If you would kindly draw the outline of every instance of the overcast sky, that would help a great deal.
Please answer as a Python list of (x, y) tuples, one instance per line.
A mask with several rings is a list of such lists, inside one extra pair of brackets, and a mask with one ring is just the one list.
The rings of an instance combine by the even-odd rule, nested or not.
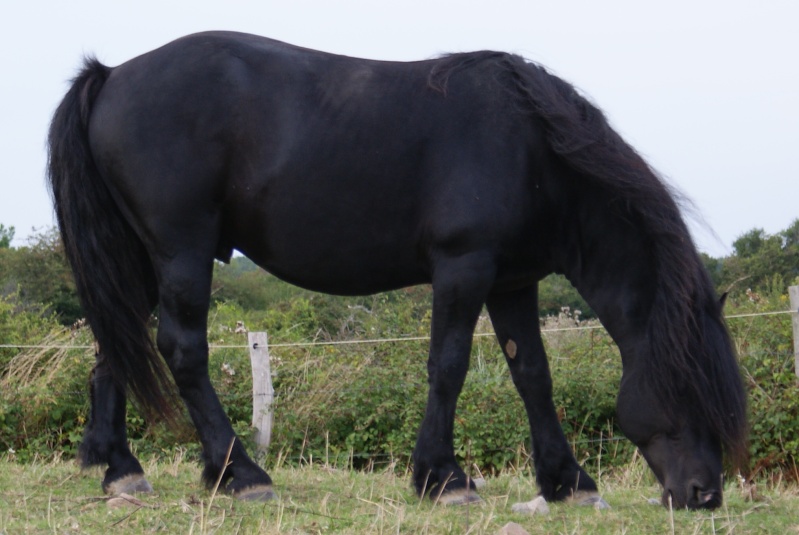
[(215, 29), (245, 31), (335, 53), (379, 59), (412, 60), (433, 57), (446, 52), (496, 48), (516, 53), (538, 62), (577, 86), (605, 111), (614, 126), (669, 180), (692, 199), (704, 223), (690, 225), (700, 249), (714, 256), (728, 255), (734, 238), (755, 227), (774, 233), (787, 227), (799, 214), (799, 1), (677, 0), (656, 3), (637, 0), (572, 1), (502, 0), (405, 0), (401, 1), (271, 0), (114, 1), (74, 0), (66, 2), (28, 0), (4, 5), (0, 31), (0, 224), (16, 227), (15, 245), (22, 245), (33, 229), (53, 225), (52, 209), (44, 181), (46, 133), (51, 114), (62, 97), (84, 54), (95, 54), (107, 65), (116, 65), (187, 33)]

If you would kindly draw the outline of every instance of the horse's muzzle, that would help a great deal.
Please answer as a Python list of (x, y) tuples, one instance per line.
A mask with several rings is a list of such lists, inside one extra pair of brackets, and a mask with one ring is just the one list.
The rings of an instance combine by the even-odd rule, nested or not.
[(688, 482), (684, 491), (679, 491), (676, 489), (665, 488), (662, 497), (662, 504), (666, 507), (678, 509), (686, 508), (694, 510), (699, 509), (715, 509), (721, 506), (723, 497), (721, 489), (704, 487), (696, 481)]

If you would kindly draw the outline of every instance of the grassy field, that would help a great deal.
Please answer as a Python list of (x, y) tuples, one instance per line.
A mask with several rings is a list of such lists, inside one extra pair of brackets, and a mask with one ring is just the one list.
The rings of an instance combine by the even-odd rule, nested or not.
[(536, 489), (529, 474), (509, 473), (489, 478), (482, 492), (483, 504), (455, 507), (434, 506), (429, 500), (421, 500), (410, 490), (410, 478), (393, 470), (354, 472), (317, 464), (300, 468), (281, 467), (270, 469), (280, 498), (270, 503), (246, 503), (204, 490), (199, 483), (200, 467), (179, 457), (147, 462), (145, 468), (156, 493), (138, 496), (143, 504), (117, 507), (99, 490), (100, 470), (80, 471), (72, 461), (21, 464), (0, 458), (0, 534), (35, 533), (107, 533), (115, 529), (130, 533), (365, 533), (494, 534), (508, 522), (516, 522), (531, 534), (634, 533), (777, 533), (784, 535), (799, 533), (799, 488), (784, 484), (758, 484), (751, 500), (752, 489), (731, 481), (727, 487), (725, 505), (716, 512), (671, 511), (647, 502), (660, 494), (645, 467), (638, 462), (616, 474), (605, 474), (599, 479), (603, 495), (612, 507), (608, 511), (551, 503), (549, 514), (533, 517), (511, 512), (511, 504), (535, 498)]

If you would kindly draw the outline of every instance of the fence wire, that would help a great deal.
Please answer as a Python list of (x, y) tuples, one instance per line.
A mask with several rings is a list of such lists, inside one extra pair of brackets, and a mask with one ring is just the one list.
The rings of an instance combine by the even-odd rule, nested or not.
[[(314, 347), (323, 346), (358, 345), (409, 342), (425, 342), (431, 340), (429, 335), (420, 336), (368, 339), (335, 340), (300, 342), (285, 342), (269, 343), (269, 348)], [(94, 345), (68, 345), (6, 344), (0, 344), (0, 349), (8, 348), (13, 349), (92, 349)], [(550, 333), (559, 332), (605, 330), (601, 324), (597, 325), (551, 328), (542, 328), (540, 333)], [(795, 314), (797, 311), (785, 310), (758, 313), (740, 314), (725, 316), (725, 320), (789, 314)], [(249, 349), (249, 344), (209, 344), (209, 349)], [(495, 332), (484, 332), (480, 333), (474, 333), (473, 338), (495, 337)]]

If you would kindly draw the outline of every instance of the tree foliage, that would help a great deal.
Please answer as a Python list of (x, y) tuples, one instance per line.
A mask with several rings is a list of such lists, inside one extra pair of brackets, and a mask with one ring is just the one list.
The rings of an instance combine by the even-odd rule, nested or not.
[(82, 316), (71, 272), (65, 257), (57, 229), (51, 228), (29, 238), (26, 247), (0, 249), (0, 293), (6, 295), (17, 292), (19, 300), (27, 306), (38, 306), (55, 313), (61, 323), (67, 325), (73, 323)]
[(7, 228), (2, 224), (0, 224), (0, 249), (9, 248), (12, 240), (13, 240), (15, 232), (15, 227), (11, 226)]
[[(55, 313), (61, 324), (70, 324), (82, 317), (72, 278), (57, 231), (51, 228), (33, 235), (23, 247), (11, 247), (15, 229), (0, 224), (0, 295), (16, 294), (19, 301), (27, 306), (38, 306)], [(744, 233), (733, 244), (733, 254), (724, 258), (714, 258), (703, 254), (702, 259), (719, 292), (731, 291), (732, 295), (743, 295), (747, 290), (782, 293), (787, 285), (795, 284), (799, 275), (799, 218), (786, 229), (771, 236), (759, 227)], [(295, 298), (308, 299), (320, 312), (321, 329), (333, 332), (339, 318), (360, 307), (370, 309), (376, 297), (340, 297), (323, 295), (297, 288), (274, 277), (244, 257), (234, 257), (229, 265), (216, 264), (211, 298), (215, 303), (232, 302), (247, 310), (268, 310), (274, 307), (286, 307), (285, 303)], [(539, 283), (539, 310), (541, 316), (557, 316), (565, 308), (581, 312), (581, 318), (594, 318), (594, 313), (566, 278), (561, 275), (551, 275)], [(420, 311), (430, 304), (431, 295), (427, 287), (406, 291), (418, 298)]]
[(715, 283), (723, 291), (730, 291), (734, 294), (743, 294), (748, 289), (780, 293), (784, 292), (786, 286), (794, 284), (799, 276), (799, 219), (796, 219), (787, 229), (771, 235), (759, 228), (753, 229), (743, 234), (734, 241), (733, 246), (734, 255), (721, 259), (707, 259), (706, 263), (712, 274), (716, 275)]
[(551, 316), (556, 317), (567, 308), (573, 312), (579, 311), (578, 315), (585, 319), (594, 318), (594, 313), (578, 292), (571, 284), (566, 277), (562, 275), (553, 274), (548, 276), (539, 282), (539, 313), (541, 317)]

